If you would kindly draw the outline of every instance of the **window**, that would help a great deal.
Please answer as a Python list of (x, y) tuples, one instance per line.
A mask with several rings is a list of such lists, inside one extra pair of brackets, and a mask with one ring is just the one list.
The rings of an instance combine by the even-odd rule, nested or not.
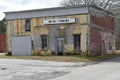
[(78, 35), (74, 35), (74, 49), (80, 49), (80, 41), (81, 43), (80, 38), (80, 34)]
[(42, 35), (41, 37), (42, 45), (42, 49), (47, 49), (47, 36), (46, 35)]
[(25, 31), (30, 31), (31, 29), (31, 23), (30, 19), (26, 19), (25, 24)]

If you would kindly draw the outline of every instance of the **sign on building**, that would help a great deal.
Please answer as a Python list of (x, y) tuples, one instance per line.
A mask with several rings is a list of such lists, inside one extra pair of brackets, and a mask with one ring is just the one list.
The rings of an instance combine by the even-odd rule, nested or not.
[(58, 24), (71, 23), (75, 23), (76, 22), (76, 18), (61, 18), (57, 19), (49, 19), (43, 20), (43, 23), (46, 24)]

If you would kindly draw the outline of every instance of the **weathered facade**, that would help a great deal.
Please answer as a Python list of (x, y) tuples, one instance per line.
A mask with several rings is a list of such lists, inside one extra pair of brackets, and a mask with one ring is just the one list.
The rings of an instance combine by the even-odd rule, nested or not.
[(115, 35), (114, 31), (115, 27), (114, 15), (113, 14), (94, 6), (83, 6), (81, 7), (73, 7), (69, 8), (65, 7), (51, 8), (46, 9), (22, 11), (10, 12), (5, 12), (6, 16), (7, 24), (7, 51), (8, 53), (12, 53), (13, 47), (12, 41), (12, 37), (16, 37), (29, 36), (31, 37), (32, 53), (32, 55), (51, 54), (62, 55), (70, 53), (82, 52), (92, 54), (100, 54), (108, 52), (114, 52), (115, 48)]

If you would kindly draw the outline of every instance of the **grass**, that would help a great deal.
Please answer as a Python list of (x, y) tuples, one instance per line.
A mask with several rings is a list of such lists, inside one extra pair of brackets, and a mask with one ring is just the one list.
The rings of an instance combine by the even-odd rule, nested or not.
[(69, 62), (88, 62), (92, 61), (105, 60), (113, 58), (120, 56), (120, 54), (106, 54), (102, 56), (82, 56), (78, 55), (70, 56), (10, 56), (0, 55), (0, 58), (11, 59), (21, 59), (34, 60), (40, 60), (53, 61)]

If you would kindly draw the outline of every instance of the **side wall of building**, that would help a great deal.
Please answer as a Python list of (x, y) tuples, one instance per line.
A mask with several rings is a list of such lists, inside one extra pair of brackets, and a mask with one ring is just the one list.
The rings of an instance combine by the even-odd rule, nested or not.
[[(106, 11), (106, 13), (102, 11), (98, 11), (94, 10), (95, 11), (91, 11), (91, 28), (90, 32), (91, 36), (90, 40), (92, 41), (90, 41), (91, 47), (91, 51), (94, 51), (96, 53), (97, 50), (97, 53), (102, 53), (100, 54), (107, 53), (113, 53), (115, 50), (115, 21), (114, 17), (111, 13), (107, 13)], [(94, 43), (94, 47), (93, 45)]]

